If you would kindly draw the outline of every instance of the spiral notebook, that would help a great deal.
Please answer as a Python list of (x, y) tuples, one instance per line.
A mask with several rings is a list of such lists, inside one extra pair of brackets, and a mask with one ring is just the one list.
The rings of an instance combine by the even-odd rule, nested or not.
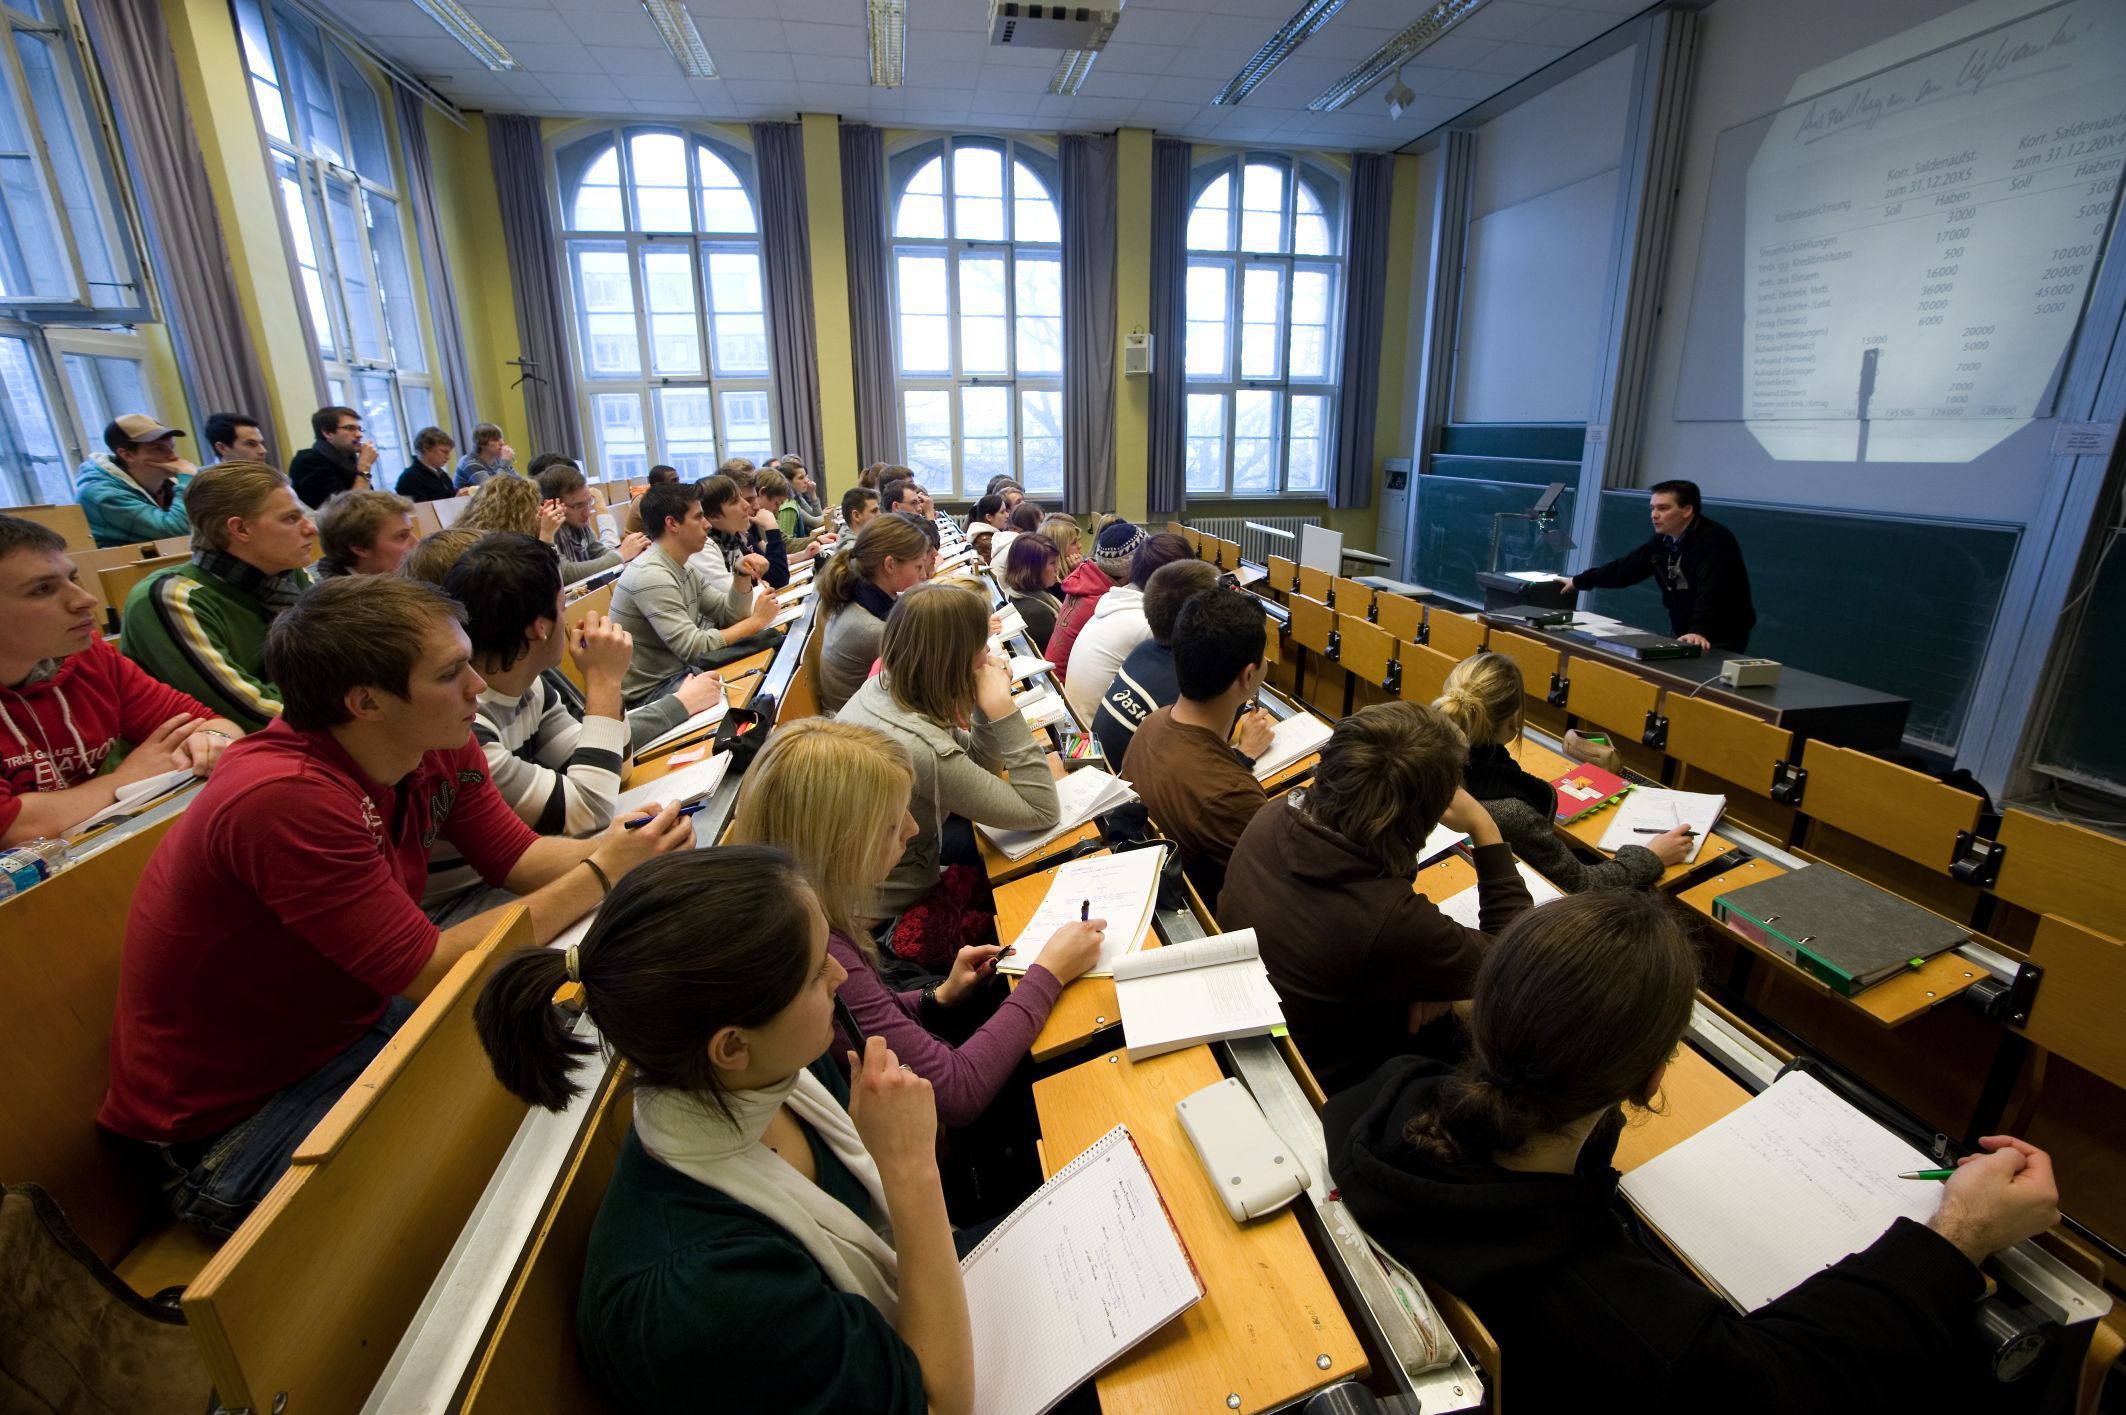
[(1204, 1297), (1203, 1285), (1145, 1162), (1125, 1126), (1117, 1126), (1098, 1139), (1003, 1220), (960, 1264), (974, 1341), (976, 1406), (986, 1415), (1044, 1415), (1072, 1391)]

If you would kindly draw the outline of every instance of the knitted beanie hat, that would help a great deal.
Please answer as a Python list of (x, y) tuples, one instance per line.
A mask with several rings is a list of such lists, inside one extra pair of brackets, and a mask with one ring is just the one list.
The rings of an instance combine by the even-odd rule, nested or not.
[(1126, 521), (1117, 520), (1102, 530), (1095, 544), (1094, 558), (1100, 569), (1116, 582), (1123, 582), (1129, 579), (1132, 559), (1135, 552), (1147, 539), (1146, 533), (1140, 528)]

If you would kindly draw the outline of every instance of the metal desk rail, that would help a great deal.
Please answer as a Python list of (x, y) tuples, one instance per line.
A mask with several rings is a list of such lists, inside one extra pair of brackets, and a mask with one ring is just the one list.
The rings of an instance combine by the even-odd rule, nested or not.
[[(1311, 1180), (1307, 1194), (1293, 1208), (1363, 1339), (1377, 1379), (1392, 1384), (1393, 1393), (1379, 1398), (1383, 1410), (1405, 1415), (1474, 1409), (1485, 1402), (1484, 1380), (1435, 1311), (1430, 1314), (1455, 1354), (1447, 1365), (1412, 1376), (1407, 1368), (1419, 1359), (1415, 1329), (1370, 1252), (1367, 1238), (1342, 1204), (1328, 1204), (1330, 1185), (1325, 1142), (1318, 1117), (1273, 1039), (1255, 1036), (1212, 1044), (1225, 1071), (1246, 1085), (1274, 1129), (1308, 1170)], [(1165, 945), (1206, 936), (1193, 911), (1159, 910), (1153, 919)]]
[[(480, 1356), (568, 1160), (591, 1117), (614, 1060), (600, 1052), (584, 1059), (575, 1075), (582, 1090), (563, 1113), (531, 1108), (363, 1408), (363, 1415), (444, 1415), (456, 1406), (463, 1385)], [(777, 651), (757, 691), (783, 697), (798, 671), (816, 617), (814, 596)], [(734, 811), (741, 778), (727, 775), (694, 819), (697, 848), (710, 846), (721, 836)], [(587, 1015), (576, 1018), (574, 1034), (595, 1041), (599, 1036)]]

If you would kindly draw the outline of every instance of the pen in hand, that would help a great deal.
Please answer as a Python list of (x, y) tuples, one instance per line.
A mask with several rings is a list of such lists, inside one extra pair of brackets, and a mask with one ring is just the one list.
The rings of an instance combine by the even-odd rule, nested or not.
[(1089, 921), (1089, 913), (1090, 901), (1086, 900), (1081, 903), (1081, 922), (1085, 922)]
[[(657, 817), (654, 813), (626, 821), (623, 828), (629, 830), (638, 829), (648, 824)], [(699, 813), (706, 805), (707, 801), (700, 801), (680, 808), (676, 814), (680, 817), (691, 817)]]
[(1665, 834), (1674, 829), (1681, 829), (1686, 836), (1694, 836), (1696, 832), (1693, 827), (1685, 826), (1678, 827), (1635, 827), (1632, 833), (1646, 835), (1656, 835)]
[(1934, 1169), (1903, 1173), (1898, 1176), (1902, 1180), (1944, 1181), (1952, 1177), (1957, 1173), (1957, 1169)]

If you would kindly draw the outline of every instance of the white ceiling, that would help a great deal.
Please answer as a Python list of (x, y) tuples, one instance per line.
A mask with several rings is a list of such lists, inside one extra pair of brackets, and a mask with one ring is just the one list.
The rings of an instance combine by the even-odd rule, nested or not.
[(571, 116), (774, 120), (810, 110), (886, 126), (1053, 132), (1139, 127), (1201, 141), (1388, 150), (1402, 145), (1644, 10), (1653, 0), (1489, 0), (1405, 68), (1404, 80), (1419, 97), (1399, 121), (1388, 117), (1384, 82), (1333, 115), (1310, 112), (1306, 104), (1429, 7), (1430, 0), (1352, 0), (1237, 107), (1213, 107), (1208, 101), (1304, 0), (1132, 0), (1076, 97), (1047, 94), (1059, 52), (991, 46), (987, 38), (987, 0), (908, 0), (906, 83), (897, 90), (871, 87), (863, 0), (686, 0), (722, 77), (700, 81), (684, 78), (638, 0), (465, 0), (466, 8), (521, 64), (516, 72), (489, 73), (409, 0), (320, 0), (347, 28), (467, 108)]

